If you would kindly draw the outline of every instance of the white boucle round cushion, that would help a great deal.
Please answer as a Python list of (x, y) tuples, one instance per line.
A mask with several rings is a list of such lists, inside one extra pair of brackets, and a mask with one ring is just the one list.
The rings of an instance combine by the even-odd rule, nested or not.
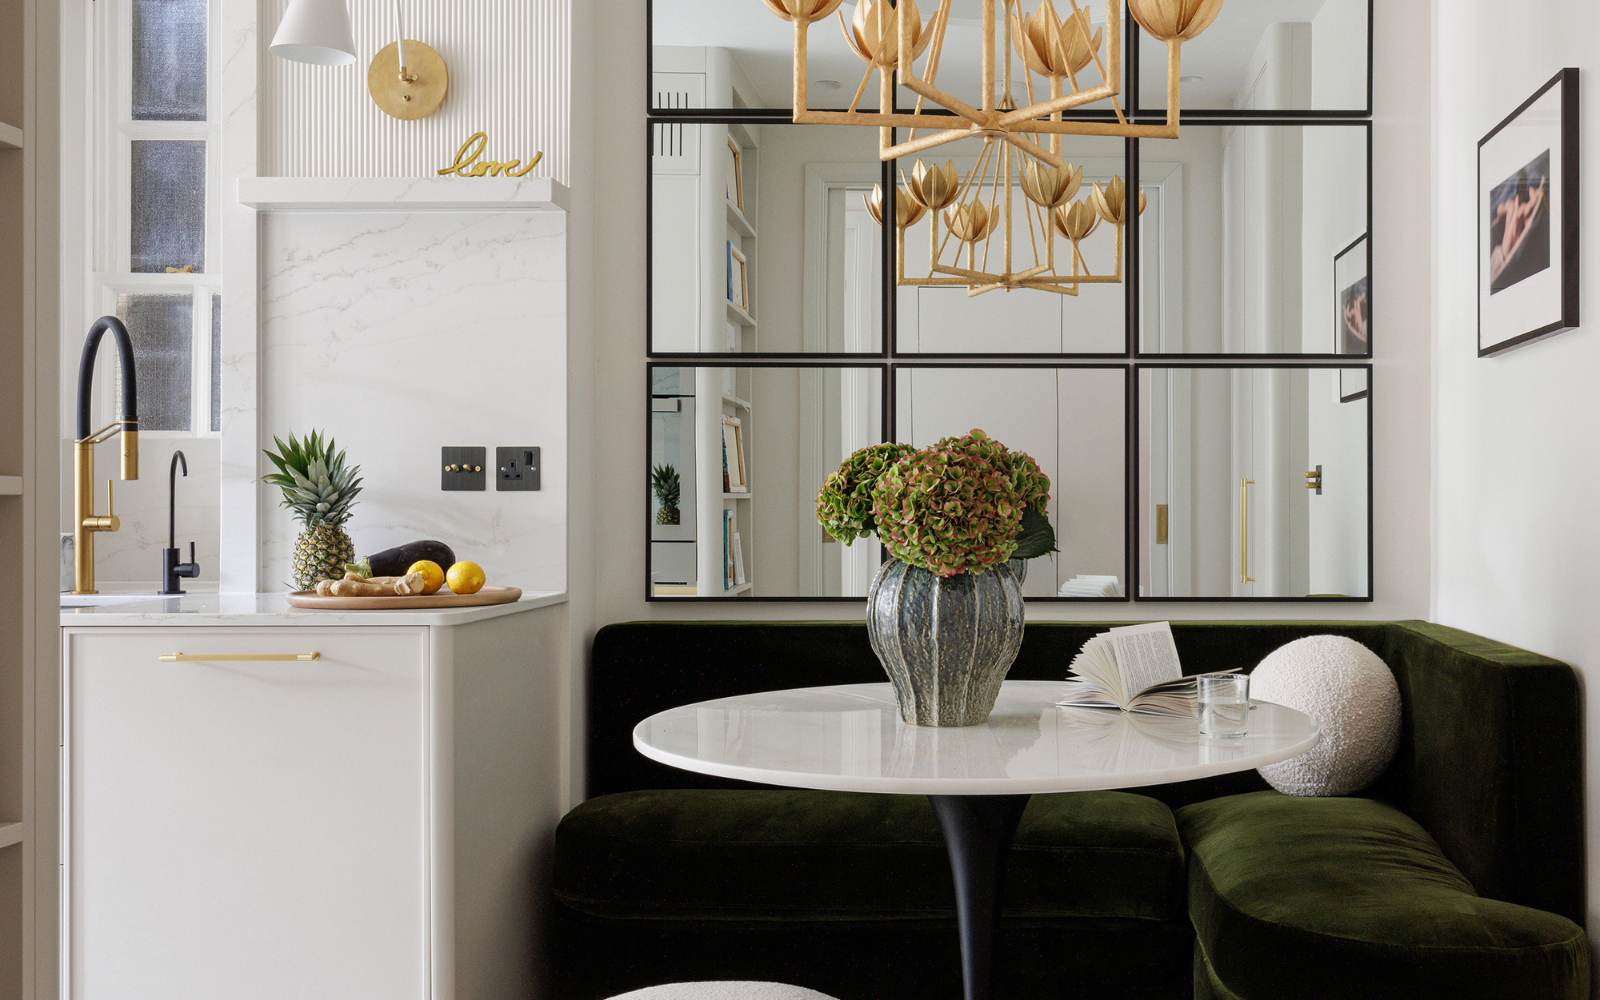
[(804, 988), (773, 983), (712, 981), (705, 982), (672, 984), (648, 988), (613, 997), (612, 1000), (834, 1000), (824, 994)]
[(1400, 697), (1396, 681), (1384, 661), (1360, 643), (1342, 636), (1322, 635), (1295, 640), (1266, 656), (1251, 675), (1250, 698), (1279, 704), (1309, 714), (1319, 726), (1321, 738), (1313, 749), (1291, 760), (1259, 768), (1261, 775), (1280, 793), (1297, 796), (1340, 796), (1360, 791), (1374, 781), (1391, 762), (1397, 750), (1401, 717)]

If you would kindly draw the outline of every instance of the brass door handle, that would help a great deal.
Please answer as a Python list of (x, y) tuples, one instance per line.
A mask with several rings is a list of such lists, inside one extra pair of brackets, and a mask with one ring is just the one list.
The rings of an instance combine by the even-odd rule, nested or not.
[(267, 654), (187, 654), (180, 652), (160, 656), (158, 661), (165, 662), (265, 662), (318, 661), (321, 655), (317, 650), (309, 653)]
[(1241, 478), (1240, 483), (1240, 584), (1255, 582), (1249, 573), (1249, 544), (1248, 540), (1249, 524), (1248, 501), (1248, 485), (1254, 485), (1255, 481)]

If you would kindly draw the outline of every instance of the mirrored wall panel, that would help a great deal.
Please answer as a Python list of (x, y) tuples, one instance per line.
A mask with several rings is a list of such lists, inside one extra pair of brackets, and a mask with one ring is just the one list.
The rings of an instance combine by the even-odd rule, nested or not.
[[(793, 26), (758, 0), (653, 0), (651, 28), (653, 71), (651, 106), (655, 110), (686, 108), (792, 108), (793, 99)], [(807, 105), (814, 109), (846, 109), (853, 103), (868, 68), (846, 39), (862, 0), (845, 0), (835, 14), (811, 26), (807, 37)], [(951, 0), (949, 23), (940, 46), (934, 84), (975, 106), (980, 104), (982, 53), (982, 4), (987, 1), (1003, 17), (1003, 6), (995, 0)], [(1110, 72), (1105, 0), (1080, 4), (1088, 14), (1090, 38), (1098, 43), (1101, 60)], [(1074, 50), (1079, 89), (1099, 87), (1104, 77), (1084, 46)], [(926, 78), (932, 41), (931, 26), (940, 4), (936, 0), (918, 5), (927, 40), (916, 66)], [(1022, 56), (1012, 51), (1013, 108), (1029, 104)], [(875, 112), (880, 108), (880, 81), (875, 72), (866, 82), (858, 107)], [(1006, 72), (999, 58), (994, 68), (997, 98), (1003, 96)], [(917, 95), (899, 87), (897, 101), (900, 109), (912, 109)], [(1032, 83), (1040, 100), (1048, 96), (1048, 82), (1036, 76)], [(1025, 1), (1016, 12), (1031, 18), (1040, 4)], [(1071, 15), (1070, 4), (1056, 3), (1057, 16)], [(1091, 110), (1110, 110), (1109, 100), (1085, 106)]]
[(648, 594), (658, 598), (863, 598), (880, 564), (880, 546), (863, 541), (841, 546), (823, 531), (815, 518), (815, 497), (825, 478), (853, 451), (883, 441), (883, 367), (651, 367), (650, 429)]
[[(1140, 351), (1149, 354), (1289, 354), (1370, 356), (1370, 303), (1364, 294), (1368, 255), (1368, 129), (1366, 125), (1207, 125), (1188, 122), (1178, 140), (1140, 142), (1140, 177), (1147, 204), (1140, 231)], [(1360, 337), (1353, 339), (1343, 305), (1357, 281), (1362, 282)]]
[(1126, 369), (1119, 368), (1000, 367), (904, 367), (896, 370), (896, 438), (920, 447), (979, 428), (1009, 448), (1030, 454), (1052, 480), (1050, 518), (1057, 534), (1059, 553), (1029, 561), (1023, 594), (1030, 598), (1121, 598), (1126, 588), (1125, 502), (1126, 488)]
[(868, 208), (868, 196), (883, 177), (873, 128), (669, 122), (652, 124), (651, 215), (651, 350), (655, 353), (879, 353), (883, 342), (881, 229)]
[[(1213, 24), (1198, 38), (1182, 45), (1181, 110), (1276, 111), (1363, 111), (1368, 107), (1369, 0), (1227, 0)], [(1167, 52), (1165, 44), (1140, 33), (1140, 108), (1164, 110), (1167, 106)]]
[(1371, 596), (1368, 369), (1172, 367), (1139, 370), (1139, 569), (1141, 598), (1367, 599)]
[[(986, 240), (965, 244), (952, 232), (950, 209), (940, 214), (936, 225), (931, 213), (921, 212), (914, 223), (897, 231), (901, 268), (897, 276), (897, 353), (905, 354), (1126, 354), (1126, 289), (1130, 271), (1118, 255), (1127, 248), (1116, 227), (1088, 211), (1089, 231), (1069, 240), (1057, 216), (1079, 204), (1088, 205), (1095, 184), (1106, 190), (1115, 178), (1127, 179), (1126, 142), (1108, 137), (1062, 136), (1060, 153), (1081, 175), (1081, 185), (1066, 205), (1054, 211), (1042, 209), (1024, 193), (1020, 163), (1007, 171), (979, 140), (963, 140), (925, 154), (896, 161), (899, 181), (915, 176), (919, 162), (930, 169), (952, 164), (959, 184), (975, 177), (977, 197), (963, 196), (959, 203), (977, 202), (998, 215)], [(1084, 275), (1094, 280), (1055, 289), (972, 286), (936, 266), (1000, 275), (1040, 270), (1043, 275)], [(1004, 222), (1008, 205), (1011, 218), (1009, 237)]]

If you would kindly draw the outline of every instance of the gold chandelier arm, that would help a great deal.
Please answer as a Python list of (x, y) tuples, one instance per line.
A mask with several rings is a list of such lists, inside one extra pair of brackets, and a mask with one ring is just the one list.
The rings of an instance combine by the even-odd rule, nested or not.
[(949, 129), (880, 150), (880, 158), (884, 160), (893, 159), (921, 152), (941, 145), (971, 137), (970, 129), (961, 129)]
[[(1108, 121), (1085, 121), (1081, 120), (1063, 121), (1040, 120), (1029, 124), (1027, 128), (1021, 131), (1025, 134), (1060, 134), (1106, 136), (1122, 138), (1178, 138), (1179, 133), (1177, 125), (1162, 124), (1140, 125), (1131, 123), (1126, 125)], [(854, 124), (863, 124), (859, 120)]]
[(997, 277), (975, 269), (967, 269), (939, 264), (935, 264), (932, 270), (938, 273), (948, 274), (972, 280), (985, 281), (991, 280)]
[(1168, 108), (1167, 125), (1175, 130), (1178, 126), (1179, 116), (1181, 69), (1181, 40), (1174, 38), (1168, 42)]
[(1108, 83), (1088, 90), (1076, 92), (1047, 102), (1007, 113), (994, 118), (991, 123), (993, 127), (1004, 128), (1028, 122), (1030, 119), (1041, 118), (1059, 111), (1069, 110), (1104, 99), (1115, 97), (1118, 89)]
[(1015, 133), (1006, 133), (1005, 138), (1007, 142), (1052, 166), (1060, 168), (1067, 165), (1064, 159), (1058, 154), (1037, 144), (1023, 135)]
[(861, 100), (864, 95), (873, 71), (873, 67), (869, 64), (864, 74), (852, 100), (849, 106), (849, 112), (854, 113), (858, 111), (859, 105)]
[[(883, 65), (879, 68), (880, 86), (880, 112), (887, 112), (892, 113), (894, 109), (894, 91), (893, 72), (891, 68)], [(881, 150), (890, 147), (894, 144), (894, 129), (890, 126), (880, 127), (880, 160), (882, 159)]]
[[(981, 61), (983, 111), (991, 113), (995, 111), (994, 75), (994, 54), (995, 33), (993, 0), (982, 0), (982, 41), (983, 47)], [(954, 110), (959, 110), (950, 105), (944, 105)]]
[[(913, 18), (907, 16), (910, 10), (910, 4), (898, 3), (896, 7), (896, 24), (898, 37), (897, 70), (902, 77), (913, 75), (912, 65), (916, 54), (912, 48), (912, 38)], [(889, 67), (884, 67), (885, 78), (889, 78)], [(892, 110), (892, 105), (885, 110)], [(919, 22), (916, 27), (921, 27)]]
[(1030, 198), (1025, 205), (1025, 215), (1028, 225), (1028, 231), (1031, 249), (1035, 260), (1039, 260), (1039, 250), (1038, 241), (1034, 233), (1035, 211), (1037, 207)]
[(801, 19), (797, 18), (793, 20), (794, 31), (792, 65), (793, 83), (794, 121), (800, 122), (807, 112), (807, 82), (806, 78), (807, 60), (807, 34), (809, 25)]
[[(949, 23), (951, 0), (942, 0), (941, 6), (930, 25), (933, 36), (924, 70), (926, 80), (930, 86), (936, 86), (938, 70), (941, 62), (943, 44)], [(915, 111), (920, 114), (923, 108), (924, 96), (919, 94), (915, 106)], [(915, 128), (911, 138), (915, 138)]]
[(1019, 286), (1026, 289), (1038, 291), (1052, 292), (1076, 297), (1079, 293), (1077, 286), (1061, 286), (1050, 284), (1043, 284), (1031, 281)]
[(918, 128), (949, 128), (953, 122), (965, 121), (961, 116), (928, 114), (884, 114), (873, 112), (822, 111), (808, 109), (794, 113), (791, 120), (797, 124), (821, 124), (875, 127)]
[(937, 103), (980, 127), (988, 127), (994, 120), (994, 114), (976, 109), (923, 80), (914, 76), (901, 76), (901, 84), (916, 93)]

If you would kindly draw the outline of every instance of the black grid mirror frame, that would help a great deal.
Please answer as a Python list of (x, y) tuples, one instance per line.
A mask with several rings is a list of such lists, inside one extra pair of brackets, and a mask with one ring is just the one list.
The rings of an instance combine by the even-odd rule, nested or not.
[[(667, 130), (691, 124), (742, 124), (796, 128), (843, 128), (792, 124), (788, 108), (659, 108), (654, 85), (647, 87), (645, 276), (647, 320), (643, 331), (647, 381), (659, 367), (716, 367), (871, 368), (881, 382), (883, 440), (897, 440), (895, 393), (899, 370), (923, 368), (1118, 368), (1125, 374), (1124, 575), (1127, 596), (1114, 598), (1030, 597), (1029, 602), (1074, 603), (1138, 602), (1169, 603), (1201, 602), (1280, 603), (1365, 602), (1374, 601), (1373, 464), (1373, 341), (1362, 354), (1196, 354), (1144, 352), (1139, 344), (1141, 271), (1140, 226), (1128, 226), (1124, 250), (1126, 300), (1123, 347), (1121, 351), (1069, 353), (924, 353), (899, 350), (895, 240), (880, 239), (880, 349), (872, 352), (840, 353), (657, 351), (654, 346), (653, 157)], [(1140, 597), (1139, 372), (1186, 367), (1236, 369), (1263, 368), (1364, 370), (1367, 374), (1367, 595), (1362, 597)], [(1202, 127), (1303, 126), (1360, 126), (1366, 135), (1366, 274), (1373, 274), (1372, 157), (1372, 40), (1373, 0), (1368, 0), (1367, 107), (1346, 111), (1238, 111), (1183, 109), (1184, 123)], [(1152, 121), (1164, 118), (1165, 112), (1142, 108), (1137, 98), (1139, 31), (1130, 16), (1125, 34), (1130, 120)], [(863, 598), (775, 596), (657, 596), (647, 575), (644, 585), (648, 602), (752, 600), (781, 603), (857, 601)], [(1125, 139), (1123, 156), (1129, 188), (1139, 190), (1141, 140)], [(881, 164), (878, 178), (892, 212), (899, 167), (892, 161)], [(650, 564), (649, 462), (644, 470), (646, 566)], [(647, 394), (645, 423), (648, 455), (653, 454), (651, 402)], [(1111, 114), (1092, 111), (1073, 116), (1087, 120), (1102, 120)], [(647, 40), (646, 60), (654, 72), (653, 42)], [(656, 0), (647, 0), (646, 17), (652, 18)]]

